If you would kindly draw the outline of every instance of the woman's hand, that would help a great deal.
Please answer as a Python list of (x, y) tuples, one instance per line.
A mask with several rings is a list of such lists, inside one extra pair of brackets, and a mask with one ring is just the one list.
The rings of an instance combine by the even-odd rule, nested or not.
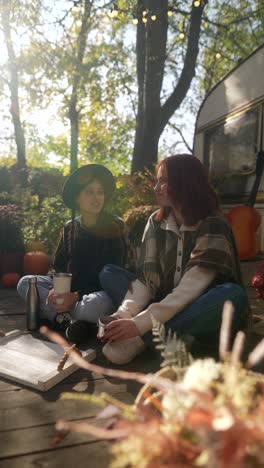
[[(51, 289), (48, 295), (46, 303), (51, 304), (54, 309), (57, 313), (67, 312), (68, 311), (72, 311), (72, 310), (78, 301), (78, 293), (73, 293), (73, 292), (61, 294), (56, 294), (54, 290), (55, 289)], [(57, 300), (58, 299), (60, 303), (58, 305)]]
[(119, 319), (114, 321), (113, 321), (107, 325), (106, 330), (105, 328), (104, 339), (106, 341), (121, 341), (138, 336), (139, 336), (139, 332), (135, 324), (132, 319)]

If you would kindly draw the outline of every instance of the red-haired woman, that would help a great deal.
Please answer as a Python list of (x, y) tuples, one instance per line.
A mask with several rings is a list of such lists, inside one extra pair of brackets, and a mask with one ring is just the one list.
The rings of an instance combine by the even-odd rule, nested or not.
[[(233, 323), (233, 333), (245, 326), (249, 317), (248, 300), (241, 281), (240, 267), (232, 232), (220, 209), (217, 196), (209, 182), (206, 168), (197, 158), (191, 155), (180, 154), (164, 159), (157, 167), (157, 181), (154, 189), (160, 209), (151, 215), (145, 228), (137, 278), (132, 284), (117, 312), (113, 315), (116, 319), (107, 325), (104, 337), (107, 342), (103, 348), (104, 355), (113, 363), (124, 364), (130, 361), (143, 350), (150, 340), (152, 327), (152, 317), (165, 324), (165, 328), (176, 332), (177, 336), (190, 335), (202, 341), (218, 340), (224, 302), (228, 300), (233, 303), (235, 311)], [(111, 294), (107, 284), (107, 277), (102, 272), (101, 276), (105, 283), (106, 290)], [(109, 285), (114, 282), (114, 270)]]

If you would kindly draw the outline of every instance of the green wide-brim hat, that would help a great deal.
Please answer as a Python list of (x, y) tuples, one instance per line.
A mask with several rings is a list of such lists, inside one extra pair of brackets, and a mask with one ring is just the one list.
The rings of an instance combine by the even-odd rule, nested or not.
[(98, 164), (88, 164), (77, 169), (68, 177), (64, 185), (62, 192), (62, 198), (64, 203), (68, 208), (75, 209), (76, 207), (76, 198), (80, 192), (84, 187), (95, 179), (97, 179), (102, 183), (104, 190), (106, 202), (110, 199), (114, 192), (116, 186), (115, 184), (115, 180), (111, 172), (107, 168), (102, 165)]

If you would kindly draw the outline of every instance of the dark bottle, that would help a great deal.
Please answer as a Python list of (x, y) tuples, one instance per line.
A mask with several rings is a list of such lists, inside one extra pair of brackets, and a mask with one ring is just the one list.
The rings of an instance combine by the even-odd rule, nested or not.
[(26, 313), (27, 329), (30, 331), (34, 331), (38, 329), (39, 325), (39, 316), (40, 306), (39, 295), (37, 287), (37, 278), (38, 277), (34, 276), (28, 279), (28, 288), (26, 296)]

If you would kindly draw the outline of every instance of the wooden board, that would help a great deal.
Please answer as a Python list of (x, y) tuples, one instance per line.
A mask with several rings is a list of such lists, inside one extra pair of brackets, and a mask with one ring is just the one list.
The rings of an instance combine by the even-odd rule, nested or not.
[(87, 441), (87, 443), (82, 443), (78, 445), (73, 445), (69, 447), (61, 447), (60, 445), (35, 453), (34, 449), (31, 453), (25, 455), (19, 454), (15, 456), (0, 458), (0, 468), (62, 468), (84, 467), (101, 468), (105, 468), (109, 467), (111, 456), (110, 447), (110, 443), (105, 441)]
[(12, 288), (8, 289), (4, 289), (0, 288), (0, 316), (8, 314), (9, 315), (21, 315), (25, 316), (25, 304), (23, 300), (19, 297), (17, 292), (16, 289)]
[[(23, 332), (19, 330), (15, 330), (0, 338), (0, 376), (4, 377), (27, 386), (29, 386), (41, 391), (46, 391), (48, 390), (78, 369), (78, 368), (69, 357), (62, 371), (58, 371), (57, 368), (59, 362), (64, 353), (63, 348), (56, 344), (38, 339), (34, 337), (28, 332)], [(96, 351), (92, 349), (88, 349), (82, 352), (83, 357), (89, 361), (93, 360), (96, 356)]]

